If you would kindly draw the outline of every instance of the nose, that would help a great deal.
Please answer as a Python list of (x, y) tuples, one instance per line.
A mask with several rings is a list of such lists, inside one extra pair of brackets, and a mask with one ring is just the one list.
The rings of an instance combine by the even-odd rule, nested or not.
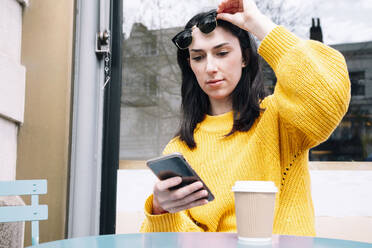
[(209, 74), (215, 74), (213, 73), (217, 72), (217, 69), (216, 62), (212, 56), (207, 56), (206, 72)]

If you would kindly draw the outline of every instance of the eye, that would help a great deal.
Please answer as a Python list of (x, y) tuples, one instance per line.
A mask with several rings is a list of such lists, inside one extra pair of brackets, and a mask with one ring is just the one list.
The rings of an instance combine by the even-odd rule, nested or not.
[(220, 51), (222, 52), (218, 52), (217, 55), (221, 57), (225, 56), (230, 52), (226, 51)]
[(198, 55), (196, 56), (192, 56), (192, 60), (196, 61), (200, 61), (203, 57), (204, 56)]

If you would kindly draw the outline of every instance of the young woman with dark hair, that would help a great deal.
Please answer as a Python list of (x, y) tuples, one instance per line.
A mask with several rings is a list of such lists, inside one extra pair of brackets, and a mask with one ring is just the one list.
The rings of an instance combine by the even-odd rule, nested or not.
[[(145, 206), (146, 218), (141, 228), (142, 232), (182, 232), (193, 231), (236, 232), (236, 225), (232, 187), (237, 180), (252, 180), (273, 181), (279, 190), (276, 202), (273, 232), (278, 234), (301, 235), (315, 235), (314, 218), (308, 162), (309, 149), (326, 140), (341, 120), (347, 109), (350, 98), (350, 84), (345, 60), (339, 52), (316, 41), (302, 40), (283, 27), (275, 24), (258, 10), (253, 0), (224, 0), (219, 5), (217, 10), (198, 14), (187, 23), (184, 30), (174, 37), (173, 41), (178, 48), (177, 58), (182, 74), (182, 114), (181, 127), (177, 135), (168, 144), (164, 150), (164, 154), (178, 152), (182, 154), (214, 194), (215, 198), (211, 203), (205, 200), (207, 193), (200, 181), (175, 190), (168, 190), (182, 182), (180, 176), (156, 182), (152, 194), (146, 201)], [(258, 54), (264, 58), (276, 73), (277, 81), (273, 95), (265, 96), (257, 51), (251, 33), (261, 41)]]
[[(256, 44), (252, 36), (246, 31), (224, 20), (217, 20), (217, 26), (229, 31), (239, 40), (242, 57), (245, 65), (242, 69), (242, 75), (235, 89), (231, 94), (232, 108), (234, 112), (234, 124), (231, 130), (226, 136), (232, 135), (235, 131), (248, 131), (262, 110), (259, 105), (265, 96), (263, 79), (258, 56)], [(181, 90), (182, 100), (182, 112), (181, 127), (177, 135), (192, 149), (196, 147), (193, 135), (194, 130), (197, 124), (203, 120), (206, 114), (210, 114), (210, 102), (208, 96), (200, 87), (190, 66), (190, 52), (186, 49), (178, 49), (177, 55), (178, 61), (182, 74), (182, 86)], [(198, 23), (209, 12), (198, 14), (188, 22), (185, 28), (190, 29)], [(214, 14), (213, 9), (210, 13)]]

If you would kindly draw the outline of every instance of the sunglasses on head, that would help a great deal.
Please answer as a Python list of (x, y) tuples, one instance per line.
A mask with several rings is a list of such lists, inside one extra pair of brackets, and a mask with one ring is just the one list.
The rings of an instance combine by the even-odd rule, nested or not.
[[(216, 16), (217, 18), (217, 12), (214, 10), (207, 12), (205, 15), (196, 25), (200, 30), (202, 32), (206, 34), (211, 32), (215, 29), (217, 25), (217, 21)], [(192, 28), (188, 28), (175, 35), (173, 39), (172, 37), (172, 42), (180, 49), (187, 49), (190, 44), (191, 44), (192, 40)]]

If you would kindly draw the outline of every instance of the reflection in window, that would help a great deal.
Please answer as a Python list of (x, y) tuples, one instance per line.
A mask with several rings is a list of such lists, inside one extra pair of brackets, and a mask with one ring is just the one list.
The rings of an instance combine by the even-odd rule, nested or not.
[(276, 77), (274, 72), (270, 66), (269, 66), (265, 60), (261, 59), (262, 71), (264, 80), (264, 84), (265, 90), (267, 95), (270, 95), (274, 93), (274, 89), (276, 84)]
[(314, 148), (310, 152), (310, 160), (323, 161), (372, 161), (372, 55), (372, 42), (363, 42), (359, 43), (350, 43), (337, 45), (333, 46), (342, 53), (345, 57), (348, 67), (351, 85), (351, 100), (348, 111), (342, 121), (331, 136), (327, 141)]
[(178, 29), (149, 30), (142, 24), (136, 23), (133, 27), (130, 36), (124, 41), (123, 58), (123, 71), (122, 90), (120, 148), (120, 159), (125, 160), (142, 160), (157, 156), (161, 153), (164, 147), (174, 135), (178, 127), (179, 120), (180, 98), (180, 76), (176, 60), (176, 50), (170, 42), (172, 35), (178, 32)]
[(124, 58), (140, 58), (144, 59), (143, 57), (151, 56), (155, 56), (158, 52), (157, 47), (157, 37), (154, 33), (147, 29), (147, 27), (140, 23), (134, 23), (130, 36), (130, 39), (126, 39), (124, 42), (124, 50), (123, 54)]
[(351, 95), (354, 96), (364, 96), (365, 94), (365, 72), (363, 71), (360, 71), (356, 72), (351, 72), (349, 73), (351, 84)]
[[(171, 41), (171, 37), (182, 28), (172, 28), (153, 30), (149, 30), (142, 24), (134, 24), (130, 36), (124, 41), (123, 58), (123, 74), (120, 152), (120, 160), (134, 159), (141, 160), (161, 155), (162, 150), (178, 128), (180, 104), (180, 74), (176, 59), (176, 50)], [(310, 160), (317, 161), (363, 161), (372, 159), (372, 42), (338, 44), (333, 46), (345, 56), (350, 76), (352, 96), (348, 112), (328, 140), (310, 151)], [(273, 93), (276, 82), (275, 74), (266, 62), (262, 61), (265, 83), (265, 87), (269, 94)]]
[(123, 103), (125, 105), (136, 107), (145, 106), (151, 106), (157, 104), (157, 91), (158, 87), (156, 77), (155, 75), (147, 74), (134, 74), (131, 79), (124, 81), (124, 86), (126, 87), (122, 95)]
[(143, 44), (143, 54), (147, 56), (150, 56), (157, 55), (156, 42), (156, 40), (151, 40)]

